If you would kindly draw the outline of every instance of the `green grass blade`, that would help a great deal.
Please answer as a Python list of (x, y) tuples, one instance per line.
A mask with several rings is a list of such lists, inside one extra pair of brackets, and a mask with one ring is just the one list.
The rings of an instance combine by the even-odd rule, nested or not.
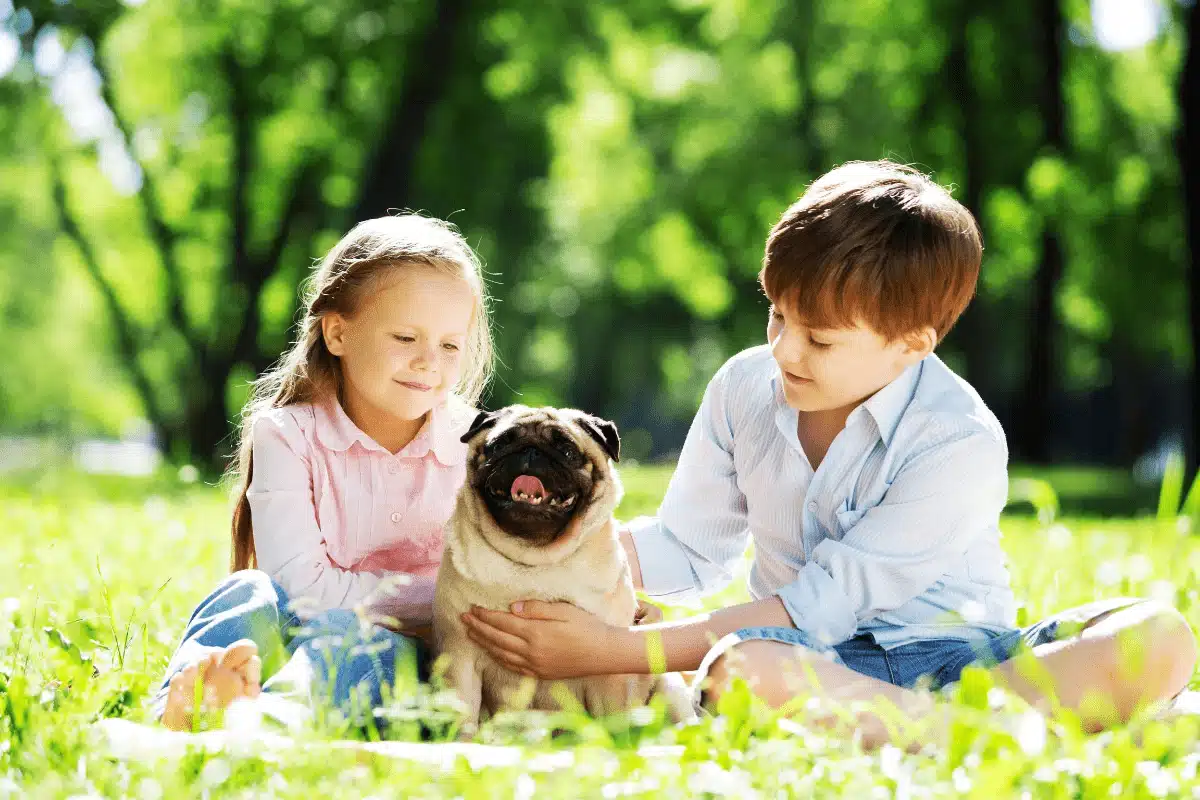
[(1200, 471), (1198, 471), (1193, 479), (1188, 492), (1184, 501), (1181, 513), (1185, 516), (1189, 517), (1195, 521), (1200, 521), (1200, 488)]
[(1167, 459), (1160, 491), (1157, 518), (1161, 520), (1171, 520), (1178, 516), (1180, 512), (1185, 476), (1185, 464), (1182, 454), (1177, 451), (1172, 451)]

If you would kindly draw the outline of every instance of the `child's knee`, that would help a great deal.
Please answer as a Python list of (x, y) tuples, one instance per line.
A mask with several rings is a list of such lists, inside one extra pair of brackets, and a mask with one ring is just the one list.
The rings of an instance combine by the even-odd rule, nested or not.
[(701, 679), (703, 684), (699, 686), (701, 703), (706, 709), (713, 710), (720, 697), (731, 688), (733, 681), (737, 678), (743, 678), (753, 688), (758, 681), (758, 666), (767, 650), (771, 648), (772, 643), (764, 641), (750, 640), (724, 646), (720, 654), (714, 659)]
[(729, 662), (731, 647), (715, 659), (704, 673), (698, 677), (698, 681), (695, 687), (698, 705), (711, 712), (715, 712), (717, 703), (728, 687), (732, 679), (732, 668)]
[(279, 615), (281, 597), (274, 583), (267, 574), (257, 570), (241, 570), (228, 576), (196, 607), (189, 622), (188, 629), (190, 635), (200, 628), (205, 628), (224, 620), (238, 619), (247, 624), (260, 618), (276, 622)]
[(1197, 647), (1194, 634), (1185, 618), (1176, 608), (1148, 600), (1144, 625), (1146, 645), (1164, 665), (1169, 690), (1173, 694), (1185, 688), (1194, 670), (1197, 657)]
[(225, 585), (249, 585), (256, 588), (271, 589), (274, 583), (268, 574), (258, 569), (245, 569), (231, 573), (225, 580)]
[(250, 599), (265, 605), (278, 606), (286, 597), (283, 588), (265, 572), (255, 569), (246, 569), (231, 573), (222, 583), (218, 593), (232, 592), (245, 595)]
[(1106, 621), (1113, 627), (1115, 646), (1112, 653), (1111, 673), (1118, 686), (1128, 686), (1132, 691), (1134, 700), (1159, 699), (1172, 696), (1185, 688), (1192, 675), (1197, 660), (1197, 649), (1195, 637), (1185, 618), (1178, 610), (1158, 602), (1144, 599)]

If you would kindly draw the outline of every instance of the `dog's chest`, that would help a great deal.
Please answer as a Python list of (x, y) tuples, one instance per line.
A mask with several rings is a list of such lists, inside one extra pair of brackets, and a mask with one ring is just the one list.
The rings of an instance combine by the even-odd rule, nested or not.
[(552, 565), (532, 566), (520, 564), (501, 558), (478, 558), (479, 553), (472, 553), (470, 559), (451, 559), (467, 569), (460, 572), (454, 584), (463, 594), (460, 603), (468, 608), (472, 605), (508, 611), (512, 603), (522, 600), (539, 600), (547, 602), (568, 602), (599, 617), (609, 624), (627, 625), (632, 623), (636, 604), (636, 597), (627, 570), (617, 552), (581, 551), (573, 557)]
[(479, 601), (495, 604), (497, 610), (506, 610), (516, 601), (529, 599), (550, 602), (568, 602), (603, 619), (608, 623), (626, 625), (632, 622), (636, 601), (632, 587), (619, 572), (613, 571), (604, 576), (573, 569), (563, 569), (558, 565), (554, 567), (538, 567), (523, 571), (513, 570), (506, 582), (479, 587)]

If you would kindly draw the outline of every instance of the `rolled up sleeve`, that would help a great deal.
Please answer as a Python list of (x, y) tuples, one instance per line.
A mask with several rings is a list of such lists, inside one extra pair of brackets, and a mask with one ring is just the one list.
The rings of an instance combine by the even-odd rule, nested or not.
[(303, 600), (321, 610), (352, 607), (369, 596), (381, 583), (383, 577), (370, 573), (353, 573), (337, 567), (331, 562), (325, 544), (325, 537), (317, 522), (308, 445), (297, 423), (289, 413), (261, 415), (252, 428), (253, 475), (247, 494), (251, 510), (254, 543), (259, 567), (277, 581), (293, 600)]
[(676, 537), (662, 525), (661, 519), (657, 517), (639, 517), (627, 523), (642, 570), (643, 589), (649, 595), (659, 597), (686, 597), (695, 593), (698, 589), (696, 577), (686, 550)]
[(729, 402), (729, 371), (723, 368), (710, 383), (691, 426), (657, 518), (640, 518), (629, 525), (641, 568), (644, 588), (648, 595), (680, 601), (695, 601), (700, 595), (719, 590), (732, 580), (735, 568), (746, 548), (749, 536), (746, 499), (737, 484), (733, 450), (733, 424)]
[(931, 587), (968, 548), (996, 525), (1007, 497), (1007, 450), (1003, 442), (986, 433), (970, 433), (939, 442), (914, 456), (902, 467), (879, 505), (868, 509), (840, 540), (827, 539), (818, 544), (796, 578), (777, 592), (797, 628), (832, 646), (853, 636), (859, 623), (901, 606)]

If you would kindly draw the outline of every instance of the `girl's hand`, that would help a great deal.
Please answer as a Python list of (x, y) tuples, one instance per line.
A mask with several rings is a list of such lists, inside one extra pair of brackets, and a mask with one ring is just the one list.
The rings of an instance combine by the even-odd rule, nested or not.
[(616, 666), (615, 657), (620, 655), (619, 634), (625, 630), (608, 625), (596, 616), (571, 604), (528, 600), (514, 603), (510, 613), (474, 607), (462, 616), (469, 638), (500, 663), (520, 674), (546, 680), (557, 680), (623, 672)]

